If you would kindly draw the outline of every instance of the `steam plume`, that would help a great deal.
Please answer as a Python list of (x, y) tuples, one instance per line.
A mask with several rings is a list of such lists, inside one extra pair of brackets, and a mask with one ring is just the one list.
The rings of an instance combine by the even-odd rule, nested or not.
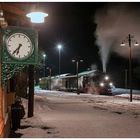
[(97, 70), (97, 65), (95, 64), (93, 64), (89, 67), (91, 67), (91, 70)]
[[(134, 36), (135, 40), (137, 40), (138, 43), (140, 43), (140, 7), (139, 9), (140, 4), (138, 3), (107, 3), (105, 6), (100, 9), (96, 11), (95, 17), (95, 21), (97, 25), (96, 31), (97, 41), (97, 45), (99, 46), (101, 58), (103, 66), (103, 71), (106, 72), (106, 66), (109, 58), (109, 54), (112, 52), (115, 52), (119, 54), (119, 55), (127, 58), (129, 54), (128, 41), (126, 37), (130, 34)], [(132, 44), (132, 57), (135, 58), (139, 58), (140, 52), (140, 46), (138, 47), (134, 47)], [(120, 46), (121, 42), (125, 39), (126, 43), (126, 46), (124, 47)]]

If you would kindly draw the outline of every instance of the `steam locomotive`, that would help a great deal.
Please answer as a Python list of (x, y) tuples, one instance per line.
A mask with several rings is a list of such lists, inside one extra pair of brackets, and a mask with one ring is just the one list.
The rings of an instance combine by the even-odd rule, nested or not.
[[(95, 94), (100, 94), (111, 95), (112, 93), (112, 89), (115, 88), (111, 79), (109, 76), (99, 71), (95, 70), (89, 70), (91, 71), (86, 71), (79, 73), (77, 78), (77, 75), (73, 75), (68, 73), (69, 74), (64, 74), (57, 76), (49, 77), (45, 77), (41, 79), (40, 80), (40, 87), (46, 89), (58, 90), (63, 91), (67, 91), (74, 92), (78, 90), (78, 92), (88, 93)], [(77, 84), (77, 80), (78, 78), (78, 83)]]

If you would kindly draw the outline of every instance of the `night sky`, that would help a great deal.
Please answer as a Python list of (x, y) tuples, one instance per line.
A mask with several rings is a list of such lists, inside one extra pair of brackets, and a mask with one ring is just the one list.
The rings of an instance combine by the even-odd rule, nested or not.
[[(96, 64), (98, 68), (98, 69), (102, 71), (102, 64), (99, 53), (99, 49), (95, 42), (96, 40), (95, 32), (96, 30), (96, 24), (94, 20), (94, 16), (96, 11), (97, 10), (104, 7), (107, 3), (99, 2), (44, 2), (39, 4), (45, 9), (49, 15), (46, 19), (46, 23), (38, 26), (39, 30), (39, 46), (40, 50), (41, 50), (47, 54), (46, 65), (46, 66), (51, 67), (52, 67), (52, 74), (54, 75), (58, 74), (59, 64), (59, 56), (58, 49), (56, 48), (58, 44), (60, 44), (64, 47), (61, 51), (61, 73), (71, 73), (75, 74), (76, 64), (72, 63), (72, 59), (75, 58), (80, 58), (84, 60), (84, 62), (80, 64), (80, 67), (79, 72), (84, 71), (88, 69), (92, 65)], [(107, 66), (107, 73), (108, 73), (112, 74), (120, 71), (124, 76), (124, 70), (129, 67), (128, 66), (128, 59), (124, 58), (119, 55), (115, 53), (111, 53), (109, 57), (109, 60)], [(48, 71), (45, 72), (48, 73)]]
[(79, 71), (83, 71), (90, 67), (93, 63), (94, 64), (98, 65), (101, 69), (101, 64), (98, 52), (98, 48), (95, 44), (95, 37), (94, 33), (96, 28), (96, 24), (94, 22), (94, 16), (95, 10), (105, 4), (101, 3), (87, 2), (80, 3), (82, 2), (75, 3), (77, 2), (61, 2), (49, 3), (47, 2), (42, 4), (45, 9), (47, 9), (49, 15), (46, 19), (46, 24), (39, 28), (40, 29), (39, 34), (39, 48), (41, 48), (47, 54), (46, 65), (52, 67), (53, 74), (58, 74), (58, 57), (59, 59), (57, 45), (60, 44), (64, 47), (61, 51), (61, 73), (75, 73), (75, 64), (71, 62), (73, 58), (80, 58), (84, 60), (84, 62), (80, 64), (80, 68)]

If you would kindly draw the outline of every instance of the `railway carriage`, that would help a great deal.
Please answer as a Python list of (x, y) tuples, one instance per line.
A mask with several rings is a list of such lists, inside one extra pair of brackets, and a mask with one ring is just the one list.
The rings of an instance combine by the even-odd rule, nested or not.
[[(112, 90), (114, 87), (113, 82), (112, 82), (110, 77), (103, 73), (99, 71), (95, 70), (91, 70), (89, 71), (85, 71), (78, 74), (78, 88), (79, 92), (95, 94), (101, 94), (110, 95), (112, 94)], [(51, 77), (51, 81), (50, 78), (42, 78), (42, 80), (45, 79), (46, 83), (43, 83), (47, 85), (41, 87), (46, 87), (46, 89), (49, 89), (50, 85), (50, 81), (51, 83), (51, 89), (54, 90), (67, 91), (72, 92), (76, 92), (77, 90), (77, 75), (72, 75), (68, 73), (69, 74), (63, 74), (59, 76), (55, 76)], [(40, 82), (41, 84), (41, 81)]]

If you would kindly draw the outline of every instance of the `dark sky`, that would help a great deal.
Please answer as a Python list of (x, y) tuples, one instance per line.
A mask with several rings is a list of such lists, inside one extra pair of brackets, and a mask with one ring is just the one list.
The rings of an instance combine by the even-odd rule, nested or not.
[(59, 58), (58, 54), (58, 49), (56, 48), (59, 43), (62, 44), (63, 48), (61, 51), (61, 73), (75, 73), (75, 64), (70, 61), (74, 58), (80, 58), (84, 60), (84, 62), (80, 64), (80, 71), (84, 71), (85, 70), (93, 64), (101, 65), (100, 59), (98, 53), (98, 48), (95, 44), (95, 40), (94, 33), (96, 28), (96, 24), (94, 22), (94, 14), (96, 9), (103, 5), (103, 3), (85, 2), (54, 2), (48, 3), (50, 2), (41, 3), (41, 5), (45, 8), (49, 15), (46, 19), (46, 23), (40, 28), (39, 35), (39, 48), (43, 48), (43, 51), (45, 51), (47, 55), (46, 64), (48, 66), (52, 66), (54, 74), (58, 74), (58, 62), (59, 64), (58, 58)]
[[(92, 64), (96, 64), (98, 67), (98, 69), (102, 70), (102, 65), (99, 54), (99, 50), (95, 43), (96, 38), (95, 35), (96, 25), (94, 22), (94, 15), (96, 10), (105, 5), (106, 4), (102, 2), (96, 3), (98, 2), (54, 2), (48, 3), (50, 2), (41, 3), (41, 4), (46, 11), (47, 11), (49, 15), (46, 19), (46, 23), (41, 27), (40, 26), (39, 37), (39, 48), (42, 48), (45, 53), (47, 54), (46, 65), (52, 67), (53, 74), (58, 74), (59, 58), (57, 46), (59, 43), (62, 44), (63, 48), (61, 51), (61, 73), (75, 73), (75, 64), (70, 61), (74, 58), (80, 58), (84, 60), (84, 62), (80, 64), (80, 70), (78, 71), (83, 71), (90, 67)], [(108, 72), (119, 67), (117, 66), (122, 64), (118, 63), (119, 62), (123, 59), (116, 55), (111, 55), (108, 68)], [(123, 60), (124, 63), (128, 62), (125, 60)], [(121, 66), (124, 67), (124, 64)]]

